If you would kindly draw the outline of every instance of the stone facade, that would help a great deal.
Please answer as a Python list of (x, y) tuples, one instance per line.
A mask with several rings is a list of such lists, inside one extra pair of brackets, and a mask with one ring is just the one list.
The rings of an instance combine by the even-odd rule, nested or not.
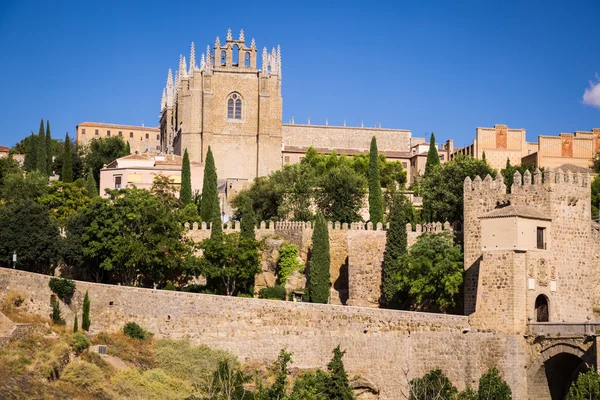
[(154, 153), (160, 152), (160, 131), (158, 127), (133, 126), (92, 122), (83, 122), (76, 126), (76, 140), (77, 144), (84, 146), (90, 143), (91, 140), (96, 139), (114, 136), (119, 136), (130, 145), (131, 154)]

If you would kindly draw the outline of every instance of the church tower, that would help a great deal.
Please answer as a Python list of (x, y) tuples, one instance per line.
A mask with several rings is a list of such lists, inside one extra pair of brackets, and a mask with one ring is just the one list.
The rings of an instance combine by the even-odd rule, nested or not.
[(219, 180), (228, 179), (252, 180), (258, 176), (263, 176), (281, 168), (282, 118), (281, 75), (281, 53), (279, 47), (270, 51), (263, 49), (260, 70), (257, 66), (258, 51), (254, 39), (246, 45), (243, 29), (236, 40), (229, 29), (224, 43), (217, 37), (213, 47), (208, 46), (197, 65), (194, 42), (192, 43), (188, 65), (185, 57), (181, 55), (174, 81), (170, 69), (161, 104), (161, 143), (163, 151), (182, 155), (186, 148), (192, 161), (204, 162), (209, 145), (214, 155)]

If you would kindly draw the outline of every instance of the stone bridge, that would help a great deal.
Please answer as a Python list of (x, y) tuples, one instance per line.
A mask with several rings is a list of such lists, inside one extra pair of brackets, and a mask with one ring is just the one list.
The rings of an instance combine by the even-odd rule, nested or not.
[(567, 389), (580, 372), (586, 372), (593, 367), (598, 371), (598, 338), (596, 331), (600, 332), (600, 323), (583, 322), (585, 323), (532, 323), (528, 325), (528, 332), (526, 337), (529, 344), (529, 356), (530, 362), (527, 366), (528, 394), (528, 399), (551, 400), (562, 400), (566, 395)]

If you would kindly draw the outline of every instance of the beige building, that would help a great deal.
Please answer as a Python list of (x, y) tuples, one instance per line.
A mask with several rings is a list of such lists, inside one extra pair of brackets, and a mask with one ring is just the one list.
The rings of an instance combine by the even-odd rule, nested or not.
[[(170, 154), (166, 155), (133, 154), (118, 159), (105, 166), (100, 172), (100, 194), (105, 197), (109, 197), (106, 193), (105, 189), (117, 189), (126, 188), (134, 186), (138, 188), (150, 190), (153, 184), (155, 176), (162, 175), (169, 177), (174, 185), (179, 188), (181, 181), (182, 157)], [(192, 191), (201, 190), (204, 171), (203, 163), (191, 162)], [(176, 191), (178, 197), (179, 190)]]
[(11, 148), (4, 146), (0, 146), (0, 158), (7, 158), (9, 155), (9, 151), (10, 153)]
[(135, 126), (89, 122), (83, 122), (76, 126), (76, 140), (79, 145), (87, 145), (91, 140), (96, 139), (114, 136), (118, 136), (130, 144), (131, 154), (156, 153), (160, 152), (160, 129), (156, 127)]
[(526, 129), (512, 129), (505, 125), (496, 125), (492, 128), (478, 127), (476, 131), (476, 137), (472, 144), (466, 147), (458, 149), (451, 153), (451, 157), (461, 154), (469, 155), (481, 160), (485, 152), (486, 159), (489, 165), (498, 170), (504, 169), (508, 158), (512, 165), (530, 164), (536, 167), (550, 167), (555, 168), (566, 164), (570, 164), (586, 168), (590, 167), (593, 159), (600, 148), (600, 128), (595, 128), (590, 131), (577, 131), (573, 134), (567, 133), (562, 133), (558, 136), (550, 136), (542, 135), (538, 136), (538, 142), (526, 142)]

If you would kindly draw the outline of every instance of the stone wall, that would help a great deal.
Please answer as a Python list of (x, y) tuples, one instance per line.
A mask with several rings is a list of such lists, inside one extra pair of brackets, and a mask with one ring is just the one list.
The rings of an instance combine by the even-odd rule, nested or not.
[[(490, 366), (498, 366), (511, 386), (514, 398), (525, 398), (527, 386), (524, 370), (527, 358), (525, 343), (523, 337), (470, 331), (468, 317), (448, 315), (253, 299), (236, 298), (116, 286), (76, 281), (76, 292), (70, 305), (61, 305), (68, 326), (72, 324), (74, 310), (80, 314), (84, 292), (88, 291), (91, 301), (91, 334), (103, 331), (113, 332), (121, 329), (126, 322), (134, 321), (155, 333), (159, 338), (186, 339), (195, 344), (202, 344), (233, 352), (243, 361), (272, 362), (282, 347), (293, 352), (294, 368), (324, 368), (331, 357), (331, 350), (339, 344), (347, 352), (344, 358), (345, 365), (350, 376), (360, 375), (369, 379), (380, 389), (382, 399), (402, 399), (407, 391), (407, 381), (420, 376), (434, 368), (441, 368), (460, 389), (467, 384), (474, 386), (483, 372)], [(11, 290), (23, 294), (29, 311), (44, 317), (51, 313), (48, 276), (0, 268), (0, 298)]]

